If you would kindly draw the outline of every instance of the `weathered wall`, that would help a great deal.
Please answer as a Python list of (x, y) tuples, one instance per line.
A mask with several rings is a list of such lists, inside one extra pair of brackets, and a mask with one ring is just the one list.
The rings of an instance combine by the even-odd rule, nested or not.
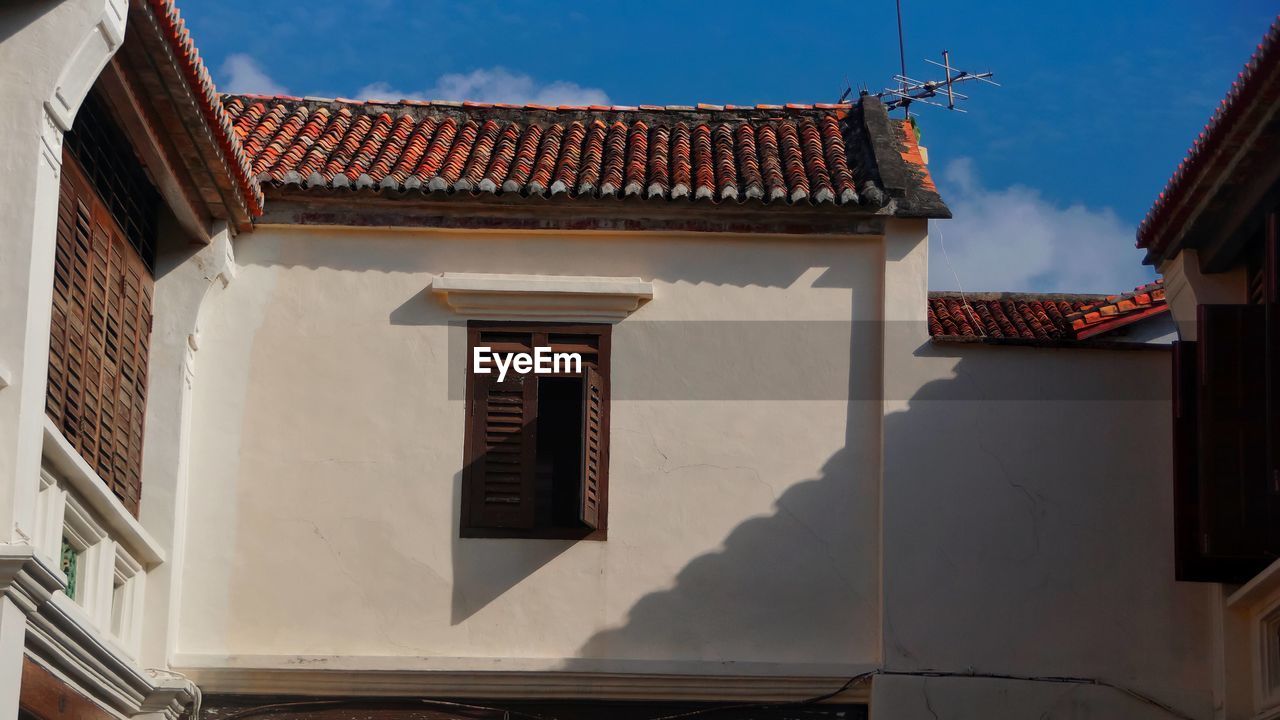
[[(894, 223), (882, 241), (523, 235), (263, 228), (237, 241), (238, 279), (207, 304), (202, 322), (193, 423), (191, 514), (177, 657), (178, 666), (400, 668), (840, 675), (873, 667), (1095, 679), (1133, 688), (1201, 718), (1212, 708), (1207, 592), (1172, 582), (1168, 356), (1164, 351), (1059, 350), (929, 344), (923, 319), (927, 256), (921, 223)], [(656, 283), (655, 298), (614, 330), (610, 539), (603, 543), (457, 539), (463, 408), (448, 388), (465, 348), (454, 315), (426, 290), (433, 273), (453, 271), (638, 276)], [(897, 676), (874, 680), (875, 717), (1160, 717), (1119, 691), (1078, 685)], [(803, 370), (784, 369), (805, 348)]]
[[(899, 321), (886, 326), (883, 509), (884, 664), (893, 671), (939, 671), (1089, 678), (1131, 687), (1201, 719), (1213, 716), (1208, 594), (1204, 586), (1173, 582), (1170, 360), (1167, 352), (938, 345), (928, 342), (919, 287), (911, 283), (926, 249), (890, 238), (889, 295)], [(1019, 681), (886, 677), (876, 679), (872, 717), (898, 719), (1021, 717), (1166, 718), (1170, 716), (1112, 689)]]
[[(195, 380), (189, 532), (178, 643), (179, 661), (207, 663), (226, 656), (263, 656), (268, 665), (297, 655), (429, 658), (431, 668), (476, 667), (478, 658), (503, 658), (483, 668), (842, 674), (855, 664), (875, 663), (877, 651), (879, 344), (871, 322), (879, 312), (880, 241), (635, 236), (312, 230), (264, 227), (236, 241), (237, 279), (205, 306)], [(655, 299), (614, 328), (609, 540), (605, 542), (458, 539), (459, 488), (463, 449), (463, 401), (448, 391), (451, 370), (460, 388), (465, 338), (447, 325), (460, 319), (425, 289), (439, 271), (637, 276), (655, 283)], [(826, 347), (827, 352), (802, 353), (803, 373), (790, 366), (798, 348)]]

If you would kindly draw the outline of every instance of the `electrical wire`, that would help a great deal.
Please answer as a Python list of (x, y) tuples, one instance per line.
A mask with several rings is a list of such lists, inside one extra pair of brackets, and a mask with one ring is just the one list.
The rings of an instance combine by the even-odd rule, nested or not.
[(928, 670), (918, 671), (897, 671), (880, 668), (852, 676), (839, 688), (833, 691), (801, 700), (776, 703), (754, 703), (706, 708), (683, 713), (654, 717), (647, 720), (679, 720), (732, 710), (785, 708), (816, 704), (843, 694), (857, 684), (876, 676), (891, 676), (960, 679), (986, 679), (1041, 683), (1083, 685), (1107, 688), (1128, 696), (1138, 701), (1158, 709), (1178, 720), (1194, 720), (1198, 719), (1144, 693), (1130, 687), (1097, 678), (1090, 678), (1063, 676), (1038, 676), (1011, 674)]
[[(678, 713), (652, 717), (646, 720), (680, 720), (742, 710), (764, 710), (794, 708), (818, 704), (839, 696), (861, 683), (876, 676), (964, 679), (980, 679), (1103, 687), (1118, 692), (1157, 709), (1178, 720), (1200, 720), (1144, 693), (1124, 685), (1097, 678), (1062, 676), (1044, 676), (966, 671), (961, 672), (934, 670), (906, 671), (878, 668), (851, 676), (837, 689), (807, 698), (793, 701), (747, 703), (709, 707)], [(486, 711), (500, 713), (503, 719), (526, 718), (530, 720), (557, 720), (553, 717), (511, 710), (507, 708), (424, 699), (401, 699), (381, 697), (286, 702), (247, 708), (219, 718), (222, 720), (243, 720), (269, 711), (342, 706), (356, 704), (402, 702), (413, 702), (435, 707)]]
[(512, 718), (525, 718), (529, 720), (556, 720), (556, 718), (498, 707), (419, 698), (367, 697), (353, 697), (337, 699), (293, 701), (250, 707), (219, 718), (219, 720), (241, 720), (277, 710), (285, 710), (330, 707), (339, 707), (352, 705), (400, 703), (414, 703), (434, 707), (500, 713), (504, 720)]
[(951, 263), (945, 245), (945, 240), (942, 232), (939, 227), (937, 231), (940, 247), (943, 253), (944, 261), (952, 274), (961, 297), (962, 306), (969, 317), (970, 322), (980, 336), (986, 337), (985, 330), (978, 318), (976, 313), (968, 302), (958, 275)]

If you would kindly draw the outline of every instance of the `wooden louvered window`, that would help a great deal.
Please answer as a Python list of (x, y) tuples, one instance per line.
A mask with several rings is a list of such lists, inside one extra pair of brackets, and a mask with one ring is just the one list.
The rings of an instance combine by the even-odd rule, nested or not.
[(1243, 583), (1280, 556), (1280, 282), (1280, 247), (1277, 242), (1275, 212), (1266, 221), (1263, 251), (1252, 261), (1249, 304), (1198, 306), (1198, 340), (1174, 343), (1174, 422), (1176, 573), (1181, 580)]
[(609, 401), (608, 377), (610, 325), (516, 325), (504, 323), (472, 323), (469, 327), (468, 359), (475, 347), (487, 347), (496, 353), (532, 353), (535, 347), (549, 347), (552, 352), (577, 353), (582, 357), (581, 373), (517, 374), (513, 368), (500, 382), (497, 374), (468, 374), (461, 533), (465, 537), (523, 537), (603, 540), (606, 535)]
[(64, 152), (58, 212), (50, 354), (46, 412), (74, 448), (130, 511), (136, 515), (140, 503), (143, 430), (146, 399), (149, 343), (152, 321), (153, 278), (147, 262), (126, 233), (78, 158), (69, 151)]

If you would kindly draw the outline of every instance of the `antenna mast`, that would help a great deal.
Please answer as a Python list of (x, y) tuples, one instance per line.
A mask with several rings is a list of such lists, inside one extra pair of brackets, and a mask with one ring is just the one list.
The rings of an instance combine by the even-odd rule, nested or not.
[[(925, 61), (944, 70), (944, 79), (922, 81), (907, 76), (904, 71), (893, 78), (899, 83), (897, 88), (887, 88), (873, 94), (882, 99), (889, 110), (901, 108), (910, 116), (909, 106), (917, 102), (959, 112), (966, 112), (956, 104), (964, 100), (968, 100), (969, 96), (956, 90), (955, 85), (976, 81), (999, 86), (992, 78), (993, 72), (973, 73), (955, 68), (951, 64), (949, 51), (942, 50), (942, 63), (926, 59)], [(940, 102), (944, 96), (946, 102)]]
[[(900, 93), (905, 96), (907, 92), (905, 79), (906, 74), (904, 32), (903, 28), (902, 15), (901, 0), (895, 0), (896, 5), (900, 61), (900, 73), (898, 77), (902, 79), (899, 84)], [(905, 115), (909, 116), (909, 100), (907, 104), (903, 105)]]
[[(888, 110), (903, 109), (905, 118), (911, 118), (910, 106), (914, 103), (922, 103), (958, 112), (965, 112), (957, 103), (969, 99), (968, 95), (956, 90), (956, 86), (974, 81), (999, 86), (992, 78), (993, 72), (972, 73), (952, 67), (949, 50), (942, 50), (942, 63), (925, 58), (925, 62), (943, 69), (944, 75), (942, 80), (917, 80), (907, 75), (905, 56), (905, 37), (902, 15), (902, 0), (895, 0), (897, 14), (900, 72), (893, 77), (898, 87), (889, 87), (871, 94), (864, 86), (859, 95), (872, 95), (883, 100)], [(845, 88), (837, 103), (844, 103), (853, 92), (846, 77)]]

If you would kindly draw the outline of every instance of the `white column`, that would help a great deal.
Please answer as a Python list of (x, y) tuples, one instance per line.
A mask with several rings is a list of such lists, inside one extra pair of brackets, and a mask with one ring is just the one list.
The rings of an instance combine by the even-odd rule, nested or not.
[[(103, 68), (123, 42), (128, 0), (67, 0), (32, 13), (30, 7), (0, 15), (0, 67), (18, 70), (0, 74), (0, 123), (11, 146), (0, 154), (0, 374), (6, 379), (0, 391), (0, 543), (30, 544), (36, 532), (36, 500), (39, 487), (47, 371), (63, 132), (69, 130), (81, 103)], [(24, 648), (26, 620), (23, 610), (8, 597), (0, 597), (0, 720), (17, 717)]]
[(191, 410), (191, 387), (194, 371), (194, 355), (198, 349), (200, 312), (208, 295), (229, 283), (235, 273), (230, 231), (223, 222), (211, 233), (211, 242), (193, 254), (182, 254), (176, 259), (162, 256), (154, 296), (154, 318), (150, 352), (150, 367), (140, 520), (147, 530), (168, 552), (168, 561), (152, 570), (147, 580), (140, 660), (144, 666), (165, 668), (174, 647), (184, 554)]
[(1207, 274), (1201, 272), (1198, 254), (1196, 250), (1182, 250), (1173, 258), (1161, 264), (1159, 270), (1165, 279), (1166, 297), (1182, 340), (1195, 340), (1197, 336), (1197, 307), (1204, 304), (1239, 304), (1247, 302), (1247, 276), (1242, 266), (1228, 272)]

